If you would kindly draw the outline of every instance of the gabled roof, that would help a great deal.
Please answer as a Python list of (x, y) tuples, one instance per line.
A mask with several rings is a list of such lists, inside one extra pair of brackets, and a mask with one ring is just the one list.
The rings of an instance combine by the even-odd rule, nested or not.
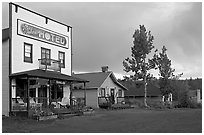
[[(138, 85), (131, 87), (127, 88), (129, 89), (129, 91), (125, 91), (125, 96), (144, 96), (144, 85), (143, 83), (139, 83)], [(159, 88), (152, 84), (153, 83), (148, 83), (147, 86), (147, 96), (158, 96), (162, 95)]]
[(76, 82), (77, 83), (88, 82), (87, 80), (78, 78), (76, 77), (71, 76), (57, 72), (49, 71), (47, 71), (39, 69), (34, 69), (36, 70), (32, 70), (21, 72), (15, 73), (10, 75), (11, 78), (24, 77), (36, 77), (50, 79), (56, 79), (66, 81)]
[(2, 30), (2, 41), (4, 41), (8, 39), (9, 37), (9, 28), (6, 28)]
[(127, 88), (118, 82), (113, 73), (114, 72), (108, 71), (106, 72), (95, 72), (89, 73), (75, 74), (72, 76), (84, 79), (89, 81), (86, 85), (87, 88), (97, 88), (101, 87), (101, 86), (108, 77), (110, 77), (113, 81), (114, 83), (120, 87), (125, 90), (127, 90)]

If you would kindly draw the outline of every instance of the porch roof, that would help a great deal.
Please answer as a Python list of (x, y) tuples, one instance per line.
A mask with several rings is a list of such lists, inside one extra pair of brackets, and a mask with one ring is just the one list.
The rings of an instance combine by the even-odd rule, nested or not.
[(82, 79), (75, 77), (74, 77), (64, 74), (58, 72), (48, 71), (43, 70), (39, 69), (34, 69), (36, 70), (32, 70), (21, 72), (15, 73), (10, 75), (9, 77), (13, 78), (24, 77), (36, 77), (48, 79), (55, 79), (60, 80), (73, 82), (74, 84), (74, 82), (77, 83), (82, 83), (89, 82), (88, 80)]

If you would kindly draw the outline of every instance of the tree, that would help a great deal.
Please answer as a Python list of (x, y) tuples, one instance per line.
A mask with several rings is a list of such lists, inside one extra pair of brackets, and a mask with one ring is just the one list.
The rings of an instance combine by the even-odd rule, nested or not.
[(152, 60), (150, 62), (155, 67), (159, 69), (160, 76), (159, 80), (159, 84), (162, 95), (167, 96), (168, 96), (169, 93), (173, 93), (173, 96), (176, 100), (178, 97), (178, 90), (180, 90), (175, 87), (178, 84), (174, 82), (178, 82), (179, 78), (183, 75), (183, 73), (176, 75), (173, 74), (175, 70), (171, 66), (171, 61), (168, 57), (167, 54), (167, 50), (165, 46), (163, 46), (162, 49), (161, 53), (157, 54), (155, 51), (155, 53)]
[(167, 54), (167, 50), (165, 46), (163, 46), (162, 49), (161, 53), (157, 54), (154, 55), (155, 61), (156, 59), (156, 64), (159, 70), (160, 76), (161, 76), (159, 80), (159, 84), (161, 92), (163, 95), (167, 95), (172, 92), (172, 89), (170, 83), (170, 78), (174, 77), (174, 76), (173, 72), (174, 74), (175, 69), (172, 69), (171, 65), (171, 61), (168, 57)]
[(140, 79), (142, 79), (144, 83), (144, 104), (147, 108), (147, 101), (146, 103), (147, 93), (147, 78), (150, 77), (150, 74), (146, 72), (152, 68), (146, 59), (147, 59), (147, 56), (151, 51), (154, 48), (153, 43), (154, 37), (152, 36), (150, 31), (147, 32), (145, 27), (144, 25), (140, 25), (140, 29), (135, 30), (134, 34), (133, 35), (133, 47), (131, 47), (132, 55), (131, 53), (131, 58), (127, 58), (123, 61), (124, 71), (127, 72), (131, 72), (134, 74), (129, 76), (129, 78), (134, 81), (136, 81)]

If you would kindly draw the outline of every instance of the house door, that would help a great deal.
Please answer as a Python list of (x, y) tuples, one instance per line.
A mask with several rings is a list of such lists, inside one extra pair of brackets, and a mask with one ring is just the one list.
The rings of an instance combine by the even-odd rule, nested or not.
[(38, 98), (38, 103), (42, 103), (42, 106), (45, 107), (47, 106), (47, 86), (45, 85), (41, 85), (41, 86), (38, 90), (38, 96), (39, 100)]
[(114, 90), (116, 89), (111, 89), (111, 103), (114, 104), (115, 103), (115, 99), (114, 94), (115, 93)]

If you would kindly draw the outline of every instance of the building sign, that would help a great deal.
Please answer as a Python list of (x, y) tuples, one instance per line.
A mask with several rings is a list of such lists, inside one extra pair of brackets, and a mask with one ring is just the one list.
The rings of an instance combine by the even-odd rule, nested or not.
[(28, 37), (34, 39), (49, 43), (63, 47), (69, 48), (68, 47), (68, 36), (63, 35), (41, 27), (24, 21), (18, 19), (18, 33), (19, 35)]

